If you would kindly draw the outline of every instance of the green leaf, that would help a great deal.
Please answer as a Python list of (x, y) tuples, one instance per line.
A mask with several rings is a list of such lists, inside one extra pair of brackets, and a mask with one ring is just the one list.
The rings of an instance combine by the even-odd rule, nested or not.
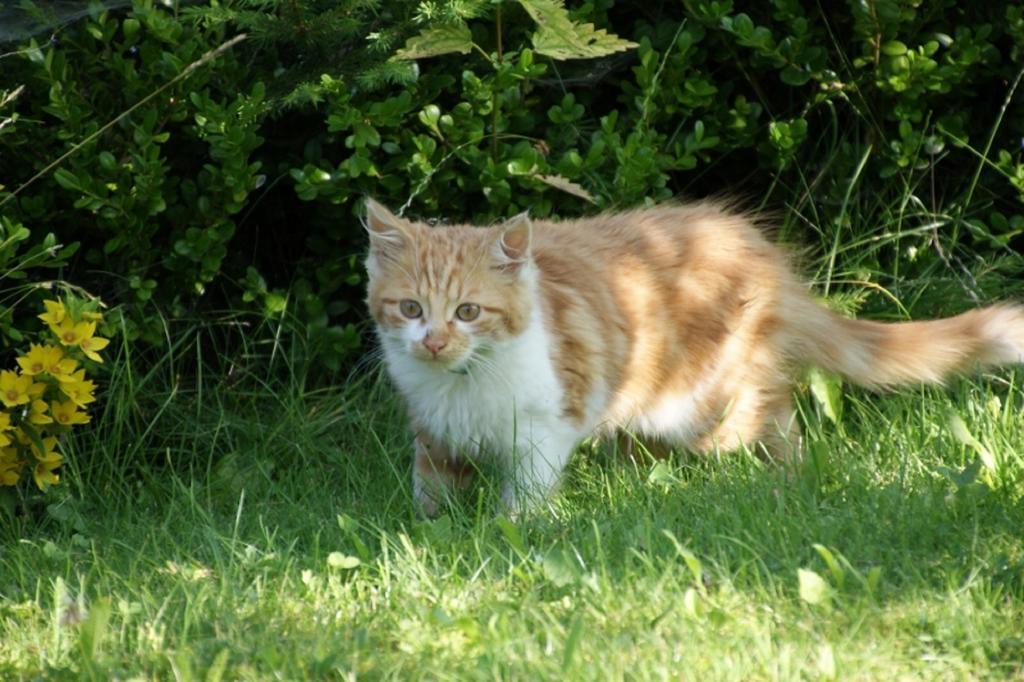
[(877, 594), (878, 588), (881, 580), (882, 570), (880, 566), (874, 566), (869, 569), (865, 582), (866, 588), (870, 594)]
[(67, 169), (59, 168), (54, 173), (54, 178), (57, 182), (59, 184), (66, 189), (80, 189), (80, 182), (76, 175)]
[(102, 167), (107, 170), (111, 170), (115, 169), (117, 164), (116, 159), (109, 151), (103, 151), (97, 156)]
[(798, 569), (799, 594), (801, 599), (810, 604), (814, 605), (827, 603), (831, 598), (831, 589), (826, 581), (813, 571), (805, 569)]
[(516, 553), (521, 558), (525, 559), (528, 555), (527, 547), (517, 527), (507, 518), (503, 516), (495, 518), (495, 522), (508, 544)]
[(539, 28), (532, 38), (535, 51), (555, 59), (578, 59), (599, 57), (637, 47), (637, 44), (623, 39), (602, 29), (595, 30), (593, 23), (577, 24), (571, 20), (562, 0), (518, 0), (520, 5), (526, 10), (537, 24)]
[(810, 368), (809, 373), (810, 386), (812, 394), (822, 409), (826, 417), (833, 423), (838, 423), (842, 409), (841, 397), (842, 393), (842, 383), (838, 375), (826, 372), (817, 368)]
[(785, 84), (797, 87), (803, 85), (809, 81), (811, 76), (805, 71), (792, 66), (786, 66), (780, 73), (780, 78)]
[(552, 549), (543, 556), (540, 563), (543, 573), (548, 580), (557, 587), (564, 587), (574, 583), (579, 577), (579, 570), (573, 559), (563, 549)]
[(653, 466), (647, 476), (647, 483), (654, 485), (665, 485), (670, 486), (679, 483), (679, 479), (675, 475), (669, 465), (663, 461), (658, 461)]
[(111, 602), (108, 596), (95, 601), (88, 610), (88, 614), (81, 624), (79, 630), (79, 648), (84, 660), (91, 662), (96, 659), (97, 650), (106, 636), (111, 612)]
[(963, 419), (957, 413), (951, 413), (949, 418), (951, 431), (955, 438), (961, 443), (970, 447), (975, 451), (984, 467), (991, 472), (995, 471), (997, 467), (996, 459), (992, 452), (979, 441), (969, 430)]
[(900, 41), (896, 40), (885, 42), (881, 47), (882, 53), (888, 56), (899, 56), (907, 53), (908, 49), (906, 45)]
[(327, 558), (327, 562), (330, 567), (338, 569), (353, 569), (358, 567), (361, 563), (360, 559), (356, 557), (347, 555), (340, 552), (331, 552)]
[(454, 53), (467, 54), (472, 48), (473, 44), (471, 34), (467, 25), (461, 22), (456, 24), (443, 24), (430, 27), (408, 40), (405, 46), (394, 55), (393, 59), (402, 60), (412, 60)]
[(837, 587), (841, 589), (845, 581), (845, 572), (832, 552), (826, 547), (820, 544), (815, 543), (812, 546), (821, 557), (827, 566)]
[(683, 605), (686, 612), (690, 615), (696, 617), (701, 615), (701, 608), (702, 604), (697, 589), (693, 587), (689, 587), (684, 594), (683, 601)]
[(230, 656), (230, 649), (224, 648), (216, 655), (212, 664), (207, 670), (205, 677), (205, 682), (220, 682), (223, 678)]
[(507, 167), (508, 173), (511, 175), (526, 175), (531, 174), (535, 167), (534, 163), (531, 159), (517, 158), (508, 162)]
[(562, 666), (563, 672), (568, 670), (572, 662), (574, 654), (577, 648), (583, 632), (583, 615), (577, 614), (574, 618), (567, 637), (563, 653)]

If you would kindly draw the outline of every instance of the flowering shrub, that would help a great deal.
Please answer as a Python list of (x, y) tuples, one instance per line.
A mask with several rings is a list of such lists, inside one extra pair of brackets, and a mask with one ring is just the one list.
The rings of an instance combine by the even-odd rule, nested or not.
[(95, 383), (87, 378), (88, 361), (103, 363), (100, 352), (109, 344), (109, 340), (95, 335), (97, 326), (102, 320), (95, 303), (66, 299), (44, 301), (46, 312), (38, 317), (46, 324), (51, 336), (40, 343), (31, 343), (28, 352), (17, 358), (18, 369), (0, 370), (0, 485), (13, 486), (18, 484), (27, 469), (41, 491), (59, 481), (58, 469), (64, 460), (57, 450), (59, 438), (73, 427), (91, 421), (86, 407), (94, 401)]

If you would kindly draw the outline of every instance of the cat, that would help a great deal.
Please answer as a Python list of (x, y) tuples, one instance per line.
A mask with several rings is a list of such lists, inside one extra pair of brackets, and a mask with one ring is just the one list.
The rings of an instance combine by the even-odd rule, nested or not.
[(880, 388), (914, 382), (941, 382), (948, 374), (975, 366), (1024, 362), (1024, 307), (1004, 303), (933, 321), (885, 323), (847, 319), (816, 303), (792, 272), (786, 252), (766, 239), (753, 217), (711, 201), (642, 209), (575, 220), (533, 222), (525, 213), (496, 226), (428, 225), (401, 218), (369, 199), (365, 224), (369, 234), (367, 306), (375, 324), (387, 370), (407, 405), (414, 432), (413, 496), (421, 513), (433, 517), (448, 494), (469, 483), (480, 457), (494, 456), (507, 472), (500, 499), (509, 513), (520, 513), (551, 495), (576, 445), (585, 437), (623, 430), (697, 452), (755, 447), (770, 459), (799, 456), (801, 436), (791, 397), (795, 372), (805, 365), (819, 365), (865, 387)]

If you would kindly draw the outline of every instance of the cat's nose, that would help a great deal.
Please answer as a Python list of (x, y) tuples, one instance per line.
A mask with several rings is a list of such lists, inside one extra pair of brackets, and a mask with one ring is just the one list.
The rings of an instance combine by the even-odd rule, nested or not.
[(423, 344), (435, 357), (447, 344), (447, 339), (445, 339), (428, 335), (423, 340)]

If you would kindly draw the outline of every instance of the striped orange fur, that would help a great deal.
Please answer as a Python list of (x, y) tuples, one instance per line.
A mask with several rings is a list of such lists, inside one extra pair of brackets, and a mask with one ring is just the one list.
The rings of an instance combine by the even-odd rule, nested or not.
[(400, 218), (369, 200), (367, 226), (370, 235), (368, 303), (391, 376), (406, 400), (416, 434), (414, 492), (422, 510), (433, 514), (445, 492), (467, 481), (469, 459), (496, 455), (506, 464), (510, 475), (502, 499), (517, 510), (550, 494), (576, 442), (588, 435), (625, 429), (660, 442), (700, 451), (758, 445), (775, 458), (798, 452), (800, 435), (791, 399), (793, 376), (801, 365), (821, 365), (869, 388), (941, 380), (949, 374), (976, 366), (1024, 362), (1024, 307), (1001, 304), (930, 322), (880, 323), (843, 318), (816, 303), (793, 274), (785, 253), (766, 239), (751, 217), (711, 202), (667, 206), (565, 221), (531, 221), (524, 215), (492, 228), (454, 225), (432, 227)]

